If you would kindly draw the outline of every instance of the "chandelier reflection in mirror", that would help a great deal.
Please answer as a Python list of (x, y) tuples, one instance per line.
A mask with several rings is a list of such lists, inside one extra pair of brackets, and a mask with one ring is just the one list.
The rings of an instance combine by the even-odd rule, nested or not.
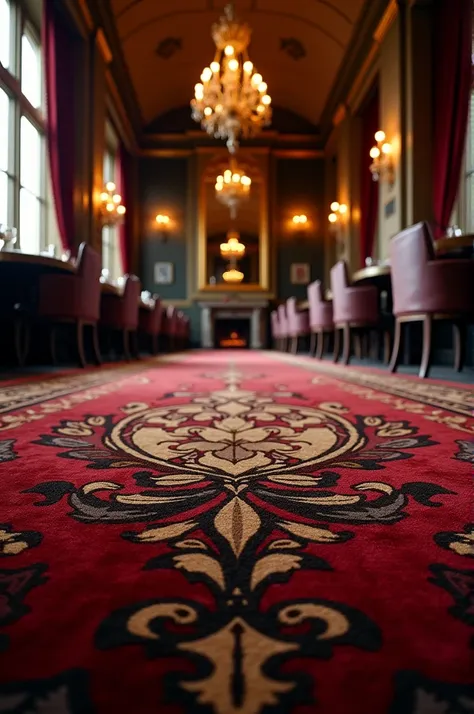
[(216, 196), (217, 200), (229, 208), (231, 218), (235, 220), (237, 213), (237, 209), (240, 203), (249, 197), (252, 180), (245, 173), (242, 169), (239, 169), (233, 160), (229, 167), (224, 171), (222, 175), (217, 176), (215, 187)]
[(228, 283), (233, 284), (237, 284), (241, 283), (244, 277), (244, 273), (237, 269), (234, 265), (230, 264), (227, 269), (223, 274), (223, 280)]
[(259, 134), (263, 127), (270, 124), (272, 115), (271, 98), (267, 91), (267, 85), (250, 60), (247, 51), (250, 42), (251, 28), (245, 23), (239, 23), (235, 17), (233, 3), (225, 7), (224, 14), (212, 28), (212, 35), (216, 48), (214, 60), (201, 74), (201, 83), (195, 84), (195, 96), (191, 103), (192, 117), (196, 122), (200, 122), (203, 129), (212, 136), (219, 139), (226, 139), (229, 152), (233, 154), (238, 150), (239, 138), (251, 138)]
[(220, 243), (220, 250), (221, 256), (225, 258), (229, 258), (238, 259), (243, 257), (246, 249), (244, 244), (240, 242), (240, 236), (238, 232), (234, 231), (229, 231), (227, 234), (227, 243)]
[(100, 210), (102, 225), (107, 226), (111, 226), (119, 224), (123, 219), (126, 210), (125, 206), (121, 203), (122, 197), (116, 191), (116, 185), (112, 182), (108, 182), (105, 186), (104, 190), (100, 195), (101, 205)]

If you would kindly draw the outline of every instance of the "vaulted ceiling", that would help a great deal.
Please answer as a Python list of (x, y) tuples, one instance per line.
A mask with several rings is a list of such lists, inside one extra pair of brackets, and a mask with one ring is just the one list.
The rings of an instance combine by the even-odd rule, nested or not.
[[(236, 0), (235, 7), (239, 19), (247, 21), (253, 30), (250, 57), (268, 84), (274, 105), (293, 111), (317, 126), (349, 44), (356, 39), (357, 24), (367, 0), (259, 0)], [(226, 0), (147, 0), (110, 0), (117, 32), (145, 126), (157, 117), (190, 101), (202, 69), (212, 61), (214, 54), (211, 27), (221, 14)]]

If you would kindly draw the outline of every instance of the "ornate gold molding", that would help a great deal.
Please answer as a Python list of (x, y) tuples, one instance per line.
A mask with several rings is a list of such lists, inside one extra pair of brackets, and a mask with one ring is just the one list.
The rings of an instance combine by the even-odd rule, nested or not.
[[(258, 162), (258, 168), (260, 172), (259, 180), (253, 177), (254, 184), (258, 180), (260, 191), (259, 242), (259, 284), (243, 284), (225, 288), (221, 285), (211, 285), (207, 283), (207, 218), (206, 187), (209, 182), (215, 182), (215, 175), (211, 173), (206, 174), (210, 162), (208, 158), (210, 151), (197, 151), (200, 159), (197, 179), (198, 185), (198, 244), (197, 267), (197, 281), (198, 293), (205, 294), (229, 294), (250, 293), (259, 294), (268, 292), (270, 287), (269, 252), (268, 197), (268, 161), (269, 151), (258, 151), (248, 148), (241, 148), (239, 152), (239, 159), (245, 164), (245, 158), (259, 155), (265, 159)], [(229, 154), (224, 146), (212, 150), (212, 156), (217, 160), (221, 160)]]
[(110, 113), (113, 115), (114, 123), (128, 151), (134, 154), (138, 154), (138, 146), (134, 130), (124, 106), (121, 95), (113, 76), (109, 68), (107, 68), (105, 73), (107, 88), (107, 95), (106, 99)]
[(341, 103), (336, 110), (336, 111), (333, 116), (333, 126), (336, 127), (343, 121), (347, 114), (347, 109), (346, 105)]
[(379, 47), (378, 43), (374, 42), (369, 51), (360, 70), (355, 79), (347, 98), (347, 104), (353, 113), (364, 98), (365, 93), (373, 82), (378, 71), (379, 67), (378, 68)]
[(324, 157), (324, 150), (316, 149), (286, 149), (275, 149), (271, 151), (271, 155), (277, 158), (288, 159), (300, 159), (304, 160), (320, 158)]
[(171, 148), (167, 149), (161, 148), (140, 148), (138, 151), (138, 155), (141, 157), (156, 158), (186, 158), (194, 154), (194, 149), (179, 149)]
[(101, 54), (106, 65), (108, 65), (111, 63), (113, 56), (111, 50), (104, 33), (102, 28), (98, 28), (95, 39), (97, 47), (98, 47)]
[(390, 0), (389, 4), (381, 20), (373, 34), (373, 38), (377, 44), (381, 44), (386, 36), (388, 31), (397, 17), (398, 11), (397, 0)]
[(85, 24), (87, 28), (90, 32), (94, 29), (94, 21), (88, 7), (86, 0), (78, 0), (75, 2), (72, 0), (72, 3), (70, 0), (69, 4), (74, 12), (78, 8)]

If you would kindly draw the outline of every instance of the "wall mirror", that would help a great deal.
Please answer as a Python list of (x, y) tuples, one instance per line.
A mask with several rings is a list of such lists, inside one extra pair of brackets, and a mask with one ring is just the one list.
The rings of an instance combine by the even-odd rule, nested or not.
[[(230, 157), (227, 150), (207, 156), (201, 156), (199, 216), (199, 228), (198, 283), (200, 290), (213, 291), (267, 291), (269, 286), (268, 247), (268, 215), (266, 155), (254, 156), (250, 151), (240, 150), (236, 158), (238, 168), (243, 170), (252, 180), (248, 197), (238, 204), (235, 216), (231, 217), (230, 208), (217, 199), (215, 186), (217, 177), (222, 176), (229, 167)], [(245, 248), (245, 254), (234, 261), (222, 255), (221, 244), (226, 243), (229, 237), (236, 237)], [(243, 275), (241, 282), (229, 282), (225, 279), (228, 271), (233, 268)]]

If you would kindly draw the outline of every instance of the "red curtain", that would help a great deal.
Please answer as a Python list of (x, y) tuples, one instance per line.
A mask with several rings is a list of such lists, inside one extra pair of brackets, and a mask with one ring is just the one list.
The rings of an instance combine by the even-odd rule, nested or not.
[(365, 263), (365, 258), (373, 256), (375, 233), (377, 224), (379, 201), (379, 185), (373, 179), (369, 168), (372, 162), (369, 152), (375, 143), (374, 135), (379, 128), (379, 93), (377, 88), (363, 110), (361, 116), (362, 125), (361, 144), (360, 206), (360, 259), (363, 267)]
[(132, 241), (133, 219), (133, 207), (132, 203), (133, 189), (133, 167), (132, 158), (123, 145), (120, 145), (116, 167), (116, 179), (117, 189), (122, 197), (122, 202), (126, 209), (124, 220), (119, 226), (119, 241), (123, 273), (126, 274), (130, 273), (132, 269)]
[(435, 234), (438, 237), (446, 232), (455, 203), (460, 181), (469, 110), (469, 103), (472, 79), (472, 9), (471, 0), (437, 0), (434, 4), (434, 133), (433, 186)]
[(44, 0), (43, 7), (42, 40), (45, 74), (47, 113), (47, 142), (52, 188), (56, 211), (58, 228), (64, 249), (75, 251), (74, 199), (74, 181), (75, 177), (74, 148), (76, 137), (76, 110), (75, 106), (74, 79), (76, 68), (76, 46), (75, 39), (71, 34), (58, 12), (57, 3), (53, 0)]

